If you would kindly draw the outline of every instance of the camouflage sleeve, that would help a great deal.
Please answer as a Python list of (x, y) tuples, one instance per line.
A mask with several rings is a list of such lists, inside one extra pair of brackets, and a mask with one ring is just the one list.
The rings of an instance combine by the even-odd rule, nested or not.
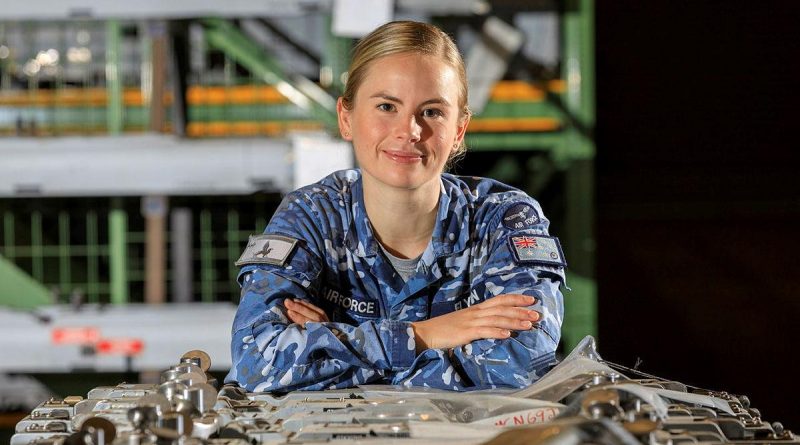
[[(236, 382), (248, 391), (285, 391), (351, 387), (355, 385), (381, 380), (386, 372), (407, 367), (414, 361), (414, 351), (410, 323), (387, 320), (361, 323), (358, 327), (341, 323), (307, 323), (304, 328), (288, 320), (283, 302), (285, 298), (301, 298), (321, 307), (315, 297), (318, 293), (324, 262), (315, 250), (313, 221), (309, 221), (303, 202), (290, 203), (285, 201), (269, 224), (267, 231), (302, 240), (284, 265), (262, 264), (245, 266), (239, 274), (242, 287), (241, 299), (233, 325), (231, 350), (233, 366), (225, 382)], [(307, 219), (302, 224), (297, 218)]]
[(538, 203), (532, 200), (526, 204), (538, 213), (536, 221), (518, 228), (503, 224), (502, 219), (515, 205), (503, 206), (491, 221), (485, 237), (489, 240), (488, 259), (471, 284), (471, 293), (478, 294), (478, 302), (503, 294), (522, 294), (535, 297), (536, 301), (530, 308), (542, 314), (540, 319), (530, 331), (512, 331), (512, 337), (504, 340), (484, 339), (451, 350), (427, 350), (418, 356), (410, 371), (397, 373), (395, 383), (407, 385), (423, 385), (452, 390), (466, 390), (525, 387), (542, 377), (555, 363), (555, 351), (559, 342), (563, 313), (563, 298), (558, 286), (564, 281), (563, 267), (550, 262), (527, 259), (515, 250), (514, 239), (552, 241), (558, 246), (558, 240), (548, 236), (547, 229), (549, 222), (543, 217)]

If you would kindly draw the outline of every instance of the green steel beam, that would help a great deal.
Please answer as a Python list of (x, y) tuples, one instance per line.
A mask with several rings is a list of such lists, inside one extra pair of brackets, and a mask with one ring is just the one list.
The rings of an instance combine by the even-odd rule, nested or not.
[(596, 336), (597, 330), (597, 307), (596, 296), (597, 292), (595, 280), (573, 272), (568, 272), (567, 283), (572, 291), (565, 292), (565, 314), (562, 326), (562, 340), (566, 351), (572, 350), (586, 334)]
[(53, 303), (51, 294), (44, 285), (34, 279), (19, 268), (12, 262), (0, 255), (0, 306), (22, 309), (29, 309)]
[(119, 208), (115, 208), (109, 212), (108, 220), (109, 232), (110, 298), (112, 304), (124, 304), (128, 302), (129, 295), (128, 282), (127, 251), (127, 215), (125, 211)]
[(41, 211), (36, 210), (31, 212), (30, 222), (32, 273), (32, 277), (39, 282), (44, 282), (44, 261), (43, 242), (42, 219)]
[(349, 69), (350, 52), (353, 40), (352, 39), (338, 36), (332, 33), (332, 16), (328, 15), (326, 18), (326, 27), (327, 33), (325, 45), (325, 50), (322, 55), (321, 68), (321, 73), (325, 72), (330, 76), (331, 88), (339, 94), (343, 93), (345, 84), (342, 75)]
[(306, 110), (315, 118), (321, 121), (332, 130), (338, 127), (335, 109), (335, 99), (307, 79), (300, 77), (291, 77), (282, 70), (278, 63), (257, 44), (252, 41), (229, 21), (216, 18), (203, 19), (206, 39), (211, 46), (222, 51), (229, 57), (246, 68), (258, 78), (268, 84), (276, 86), (279, 92), (285, 96), (292, 102)]
[(598, 339), (597, 324), (597, 288), (595, 282), (594, 193), (594, 167), (592, 161), (586, 160), (573, 161), (565, 176), (566, 190), (566, 204), (563, 230), (565, 254), (569, 265), (567, 283), (573, 290), (565, 294), (565, 310), (566, 314), (564, 329), (565, 345), (570, 351), (586, 335), (591, 335)]
[(240, 105), (194, 105), (189, 108), (189, 117), (191, 122), (206, 122), (221, 121), (226, 122), (249, 121), (260, 121), (309, 120), (308, 114), (298, 107), (292, 104), (272, 104), (268, 105), (260, 104), (242, 104)]
[(15, 255), (15, 221), (14, 214), (6, 210), (3, 215), (3, 253), (7, 256), (13, 258)]
[[(562, 77), (566, 82), (566, 90), (563, 97), (567, 113), (575, 120), (567, 121), (567, 133), (563, 147), (560, 151), (561, 157), (557, 160), (567, 164), (571, 159), (593, 159), (595, 152), (593, 136), (595, 123), (595, 106), (594, 27), (594, 0), (568, 0), (562, 20), (564, 40), (563, 68)], [(582, 127), (580, 132), (578, 126)]]
[(575, 120), (566, 120), (566, 136), (554, 160), (566, 169), (566, 180), (565, 251), (570, 267), (568, 283), (573, 289), (565, 294), (565, 322), (562, 330), (567, 350), (571, 350), (584, 335), (597, 336), (597, 291), (594, 279), (595, 275), (594, 258), (595, 252), (594, 229), (594, 168), (593, 161), (595, 146), (592, 138), (595, 119), (594, 61), (594, 0), (568, 0), (562, 18), (564, 40), (563, 69), (562, 77), (567, 82), (564, 100), (567, 111)]
[(108, 20), (106, 23), (106, 79), (107, 101), (107, 124), (109, 134), (116, 135), (121, 134), (123, 127), (123, 97), (121, 73), (121, 52), (120, 50), (122, 33), (120, 23), (116, 20)]
[[(238, 268), (233, 265), (239, 257), (246, 236), (241, 238), (239, 228), (239, 214), (237, 210), (229, 208), (227, 216), (227, 232), (226, 236), (227, 244), (227, 257), (229, 266), (228, 271), (228, 280), (234, 288), (234, 295), (236, 295), (235, 289), (238, 289), (237, 277), (238, 275)], [(238, 297), (234, 302), (238, 304)]]
[(555, 151), (561, 146), (564, 136), (562, 133), (557, 133), (546, 132), (544, 133), (466, 133), (466, 145), (470, 151), (495, 151), (499, 150), (522, 151)]
[(99, 234), (97, 213), (93, 210), (86, 213), (86, 242), (87, 246), (86, 253), (86, 276), (87, 286), (86, 290), (89, 303), (99, 303), (99, 298), (100, 287), (99, 280), (99, 263), (98, 258), (100, 254), (98, 243)]
[(562, 76), (566, 81), (566, 104), (570, 112), (578, 118), (583, 125), (590, 129), (594, 129), (595, 119), (595, 95), (594, 30), (594, 0), (569, 0), (564, 19), (565, 44), (564, 69)]
[(541, 101), (536, 102), (532, 101), (499, 101), (495, 102), (489, 102), (480, 113), (473, 118), (506, 118), (523, 117), (527, 118), (540, 117), (545, 117), (563, 120), (565, 115), (553, 104), (549, 102)]
[(60, 292), (63, 294), (70, 292), (72, 272), (71, 267), (71, 255), (70, 228), (70, 219), (69, 214), (65, 211), (58, 212), (58, 224), (59, 228), (58, 243), (59, 275), (59, 282)]
[(200, 234), (201, 256), (200, 260), (201, 300), (204, 302), (212, 302), (214, 297), (214, 280), (216, 279), (214, 267), (213, 244), (212, 219), (211, 213), (207, 208), (200, 211)]

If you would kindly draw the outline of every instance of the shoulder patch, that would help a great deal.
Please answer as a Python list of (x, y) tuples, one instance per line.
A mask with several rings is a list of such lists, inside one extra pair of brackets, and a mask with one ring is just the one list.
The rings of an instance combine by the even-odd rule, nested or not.
[(540, 221), (538, 213), (530, 204), (525, 203), (521, 203), (512, 206), (503, 214), (502, 223), (506, 228), (513, 230), (519, 230), (531, 228)]
[(235, 263), (236, 266), (241, 266), (249, 264), (270, 264), (280, 266), (285, 265), (288, 257), (294, 249), (298, 241), (297, 239), (279, 235), (266, 234), (264, 235), (251, 235), (247, 245), (242, 255)]
[(514, 254), (515, 259), (518, 264), (540, 264), (559, 267), (567, 267), (559, 240), (555, 237), (540, 235), (519, 235), (508, 237), (510, 249)]

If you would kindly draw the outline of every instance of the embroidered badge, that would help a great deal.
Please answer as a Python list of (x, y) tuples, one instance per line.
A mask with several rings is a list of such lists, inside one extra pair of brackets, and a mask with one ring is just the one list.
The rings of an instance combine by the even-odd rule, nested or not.
[(249, 241), (242, 255), (235, 263), (236, 266), (241, 266), (249, 264), (269, 264), (283, 266), (294, 249), (298, 241), (297, 239), (279, 235), (256, 235), (249, 237)]
[(563, 253), (558, 238), (541, 235), (521, 235), (509, 237), (509, 245), (518, 264), (542, 264), (563, 267), (567, 265), (564, 259)]
[(530, 228), (539, 222), (540, 219), (535, 209), (531, 205), (522, 203), (513, 206), (508, 209), (503, 216), (502, 223), (505, 227), (514, 230), (520, 230)]

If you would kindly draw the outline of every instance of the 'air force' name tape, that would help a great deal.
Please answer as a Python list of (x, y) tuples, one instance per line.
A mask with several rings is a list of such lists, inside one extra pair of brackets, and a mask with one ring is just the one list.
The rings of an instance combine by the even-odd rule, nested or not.
[(322, 297), (335, 306), (338, 306), (346, 310), (357, 314), (363, 317), (368, 317), (375, 318), (379, 316), (379, 311), (378, 302), (374, 300), (361, 300), (351, 295), (345, 295), (336, 290), (328, 288), (323, 289)]
[(247, 246), (241, 256), (235, 263), (236, 267), (251, 264), (267, 264), (283, 266), (294, 249), (298, 241), (297, 239), (279, 235), (258, 235), (250, 236)]
[(518, 264), (540, 264), (559, 267), (566, 267), (566, 263), (564, 257), (558, 238), (544, 235), (520, 235), (516, 236), (510, 236), (508, 240), (510, 248), (514, 254), (515, 259)]

